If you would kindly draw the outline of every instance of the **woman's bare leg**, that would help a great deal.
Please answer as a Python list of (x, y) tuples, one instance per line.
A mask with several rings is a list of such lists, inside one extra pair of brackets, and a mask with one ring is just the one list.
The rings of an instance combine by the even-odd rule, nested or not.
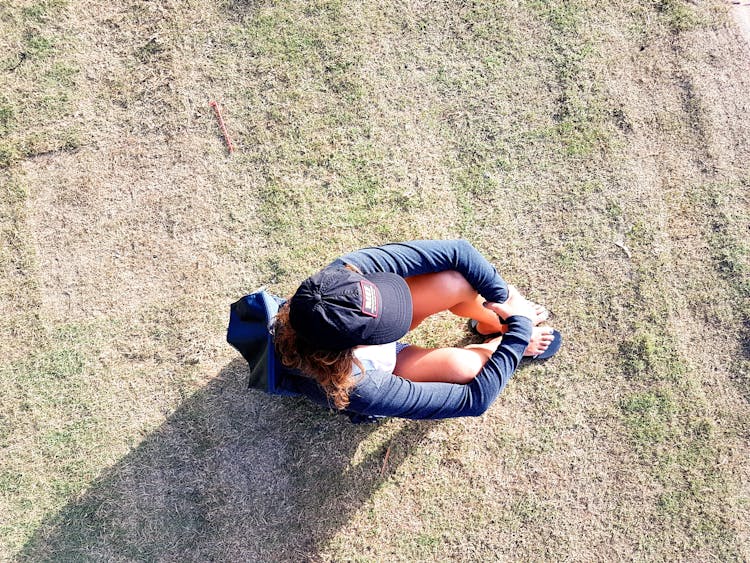
[[(477, 331), (481, 334), (489, 335), (504, 331), (504, 327), (495, 313), (482, 306), (485, 301), (474, 289), (461, 274), (455, 271), (445, 271), (440, 273), (427, 274), (405, 278), (411, 292), (413, 305), (413, 319), (410, 329), (416, 328), (423, 320), (432, 315), (447, 310), (459, 316), (476, 320), (478, 322)], [(542, 305), (536, 305), (537, 317), (533, 319), (533, 324), (537, 325), (546, 320), (549, 312)], [(509, 291), (518, 292), (513, 286), (509, 286)]]
[[(413, 316), (411, 329), (415, 328), (428, 317), (443, 311), (450, 311), (459, 316), (477, 320), (479, 331), (487, 334), (500, 332), (502, 326), (497, 315), (483, 306), (484, 300), (460, 273), (453, 270), (405, 278), (412, 295)], [(448, 348), (428, 349), (417, 346), (410, 346), (399, 353), (394, 373), (413, 381), (439, 381), (459, 383), (466, 383), (477, 375), (496, 348), (500, 340), (496, 338), (497, 343), (464, 348)]]
[(497, 347), (502, 339), (496, 338), (487, 343), (468, 346), (464, 348), (446, 348), (428, 349), (413, 345), (404, 349), (398, 354), (394, 373), (406, 379), (417, 382), (444, 382), (464, 384), (469, 382), (476, 377)]
[[(464, 384), (469, 382), (476, 377), (500, 344), (503, 337), (496, 337), (482, 344), (475, 344), (460, 348), (443, 348), (429, 349), (416, 346), (409, 346), (401, 351), (398, 355), (394, 373), (406, 379), (417, 382), (432, 381)], [(524, 356), (534, 356), (541, 353), (548, 348), (554, 339), (551, 327), (534, 327), (529, 345), (525, 351)]]
[(477, 328), (480, 333), (487, 334), (497, 333), (501, 330), (502, 326), (496, 314), (482, 306), (485, 300), (481, 297), (461, 274), (455, 271), (446, 271), (437, 273), (410, 277), (405, 279), (411, 291), (413, 307), (413, 317), (411, 329), (415, 328), (426, 318), (437, 313), (448, 310), (459, 316), (478, 320)]
[[(412, 294), (413, 314), (411, 329), (416, 328), (423, 320), (432, 315), (447, 310), (459, 316), (474, 319), (478, 322), (477, 329), (480, 333), (489, 334), (502, 332), (504, 328), (496, 314), (483, 306), (484, 300), (460, 273), (453, 270), (405, 278)], [(411, 381), (437, 381), (457, 383), (467, 383), (477, 375), (500, 343), (501, 338), (495, 338), (483, 344), (476, 344), (461, 348), (446, 348), (428, 349), (417, 346), (410, 346), (399, 353), (394, 373)], [(552, 340), (551, 328), (547, 327), (535, 327), (525, 355), (530, 356), (536, 355), (546, 350)], [(537, 309), (538, 314), (535, 325), (546, 319), (547, 311), (540, 305)]]

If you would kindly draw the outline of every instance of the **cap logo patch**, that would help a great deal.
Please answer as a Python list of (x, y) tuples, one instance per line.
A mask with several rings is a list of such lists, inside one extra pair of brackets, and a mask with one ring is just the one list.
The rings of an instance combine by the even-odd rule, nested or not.
[(361, 311), (366, 315), (377, 318), (379, 314), (379, 293), (375, 285), (371, 282), (362, 280), (360, 281), (362, 302)]

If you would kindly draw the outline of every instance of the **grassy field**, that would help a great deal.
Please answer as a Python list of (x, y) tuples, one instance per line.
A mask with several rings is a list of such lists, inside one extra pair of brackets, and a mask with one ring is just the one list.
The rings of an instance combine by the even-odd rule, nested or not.
[[(0, 0), (0, 561), (375, 561), (601, 560), (743, 561), (750, 559), (750, 79), (750, 54), (721, 1), (643, 0), (627, 2), (500, 0), (454, 2), (307, 0), (123, 0)], [(565, 334), (565, 347), (552, 362), (524, 365), (492, 409), (481, 418), (434, 422), (387, 421), (377, 426), (355, 426), (302, 400), (270, 397), (246, 389), (246, 368), (224, 341), (229, 303), (262, 285), (283, 296), (318, 267), (345, 251), (398, 239), (466, 237), (496, 263), (503, 276), (553, 311), (553, 325)], [(410, 341), (432, 345), (466, 340), (465, 325), (446, 315), (420, 328)], [(218, 99), (237, 150), (228, 156), (208, 102)]]

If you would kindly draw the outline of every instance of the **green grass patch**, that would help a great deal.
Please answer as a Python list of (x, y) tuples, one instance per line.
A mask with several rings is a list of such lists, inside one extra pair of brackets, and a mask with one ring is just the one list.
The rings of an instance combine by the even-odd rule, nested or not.
[[(0, 208), (3, 212), (0, 222), (0, 297), (6, 305), (8, 313), (0, 317), (1, 352), (0, 357), (11, 359), (21, 356), (31, 345), (42, 324), (36, 309), (40, 301), (38, 278), (38, 261), (26, 223), (28, 210), (26, 206), (28, 194), (26, 185), (14, 174), (0, 169)], [(0, 159), (2, 156), (2, 145), (0, 141)]]
[(25, 19), (41, 24), (50, 22), (60, 15), (62, 11), (68, 4), (68, 0), (43, 0), (28, 4), (21, 9), (21, 13)]
[(24, 43), (24, 51), (29, 58), (34, 59), (41, 59), (50, 56), (54, 51), (54, 46), (51, 39), (35, 32), (29, 32), (25, 38)]
[(702, 18), (699, 17), (691, 3), (684, 0), (657, 0), (655, 4), (656, 9), (665, 19), (670, 29), (677, 33), (689, 31), (696, 28), (704, 22)]
[[(745, 194), (750, 183), (746, 177), (740, 177), (735, 183), (725, 184), (708, 183), (696, 187), (688, 195), (691, 207), (706, 210), (698, 217), (703, 226), (703, 230), (715, 276), (729, 287), (727, 301), (731, 303), (731, 309), (726, 318), (718, 316), (713, 309), (716, 298), (714, 291), (709, 291), (707, 295), (700, 295), (694, 306), (713, 321), (720, 321), (719, 326), (736, 324), (745, 328), (750, 321), (750, 250), (744, 232), (744, 214), (736, 208), (738, 194)], [(737, 347), (738, 354), (731, 368), (734, 374), (733, 381), (745, 399), (750, 398), (750, 377), (748, 377), (748, 362), (741, 356), (750, 350), (750, 338), (744, 333)]]
[[(721, 443), (722, 433), (713, 422), (697, 413), (701, 410), (700, 401), (673, 393), (669, 387), (659, 387), (651, 391), (632, 393), (621, 400), (621, 408), (632, 444), (644, 464), (663, 489), (651, 507), (644, 507), (644, 511), (653, 514), (666, 541), (673, 541), (670, 533), (678, 532), (693, 550), (709, 549), (731, 559), (738, 556), (738, 548), (727, 528), (727, 515), (724, 507), (714, 504), (711, 499), (729, 494), (722, 472), (717, 466), (720, 454), (716, 443)], [(658, 552), (658, 547), (653, 545), (648, 548)]]
[(748, 281), (748, 259), (750, 255), (750, 250), (746, 244), (730, 231), (729, 226), (735, 224), (725, 213), (719, 210), (715, 214), (712, 220), (709, 243), (718, 272), (734, 286), (740, 298), (750, 297), (750, 285)]
[(0, 395), (3, 405), (3, 420), (7, 427), (0, 444), (5, 451), (13, 453), (0, 461), (0, 503), (5, 514), (12, 515), (13, 526), (8, 528), (6, 539), (15, 542), (23, 541), (31, 533), (46, 511), (62, 506), (66, 501), (83, 490), (99, 470), (102, 433), (101, 412), (97, 412), (99, 401), (97, 394), (101, 389), (95, 370), (100, 348), (96, 338), (97, 328), (90, 325), (68, 324), (30, 334), (27, 327), (29, 353), (24, 358), (0, 365)]
[(610, 119), (606, 98), (600, 90), (599, 80), (589, 64), (598, 58), (593, 38), (587, 38), (581, 32), (581, 25), (591, 17), (592, 7), (585, 2), (566, 2), (559, 4), (532, 1), (531, 5), (538, 16), (550, 26), (548, 55), (555, 69), (559, 92), (554, 118), (556, 125), (550, 132), (564, 148), (566, 156), (576, 158), (588, 157), (598, 150), (605, 149), (610, 142), (610, 136), (605, 125)]
[(0, 136), (7, 135), (12, 130), (15, 119), (15, 112), (14, 108), (10, 103), (6, 96), (0, 99)]
[(620, 344), (619, 351), (624, 374), (628, 377), (649, 381), (667, 380), (676, 381), (685, 374), (686, 369), (675, 348), (674, 343), (668, 332), (658, 333), (651, 328), (636, 329), (632, 335)]
[(676, 412), (676, 407), (672, 394), (665, 390), (654, 392), (646, 392), (633, 394), (625, 398), (622, 403), (622, 410), (625, 415), (627, 424), (638, 450), (642, 452), (649, 451), (656, 445), (662, 444), (669, 438), (673, 437), (674, 432), (671, 430)]
[(57, 151), (74, 150), (81, 145), (81, 133), (73, 126), (69, 126), (64, 122), (74, 111), (77, 95), (79, 69), (71, 60), (70, 49), (75, 40), (66, 34), (60, 23), (67, 8), (67, 2), (39, 2), (27, 6), (11, 8), (6, 12), (6, 17), (0, 24), (0, 32), (5, 32), (17, 51), (10, 52), (0, 71), (0, 87), (4, 93), (0, 103), (0, 168), (9, 168), (25, 158)]

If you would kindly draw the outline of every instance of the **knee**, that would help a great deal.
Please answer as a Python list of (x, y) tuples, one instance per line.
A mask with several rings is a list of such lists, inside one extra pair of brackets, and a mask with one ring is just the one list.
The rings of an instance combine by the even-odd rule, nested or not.
[(471, 382), (480, 372), (484, 364), (483, 360), (479, 355), (472, 353), (457, 353), (452, 355), (447, 363), (446, 369), (453, 375), (453, 380), (455, 383), (464, 384)]
[(476, 292), (472, 286), (460, 272), (451, 270), (438, 273), (440, 274), (443, 287), (452, 294), (467, 299), (473, 298)]

